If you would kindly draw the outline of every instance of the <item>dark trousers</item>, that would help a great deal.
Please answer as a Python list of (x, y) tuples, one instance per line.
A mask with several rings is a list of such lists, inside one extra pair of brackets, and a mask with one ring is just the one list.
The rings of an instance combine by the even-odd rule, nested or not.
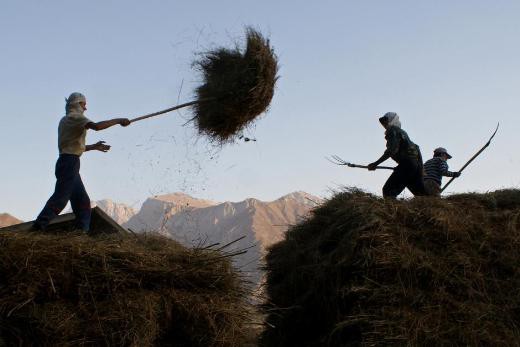
[(425, 195), (425, 190), (423, 180), (423, 171), (422, 162), (411, 160), (405, 160), (398, 164), (391, 175), (386, 182), (383, 188), (383, 196), (385, 197), (396, 198), (406, 187), (416, 196), (420, 196)]
[(439, 183), (431, 179), (424, 179), (424, 184), (426, 195), (431, 196), (440, 197), (441, 195), (441, 187)]
[(76, 228), (88, 231), (90, 226), (91, 214), (90, 199), (86, 191), (80, 176), (80, 160), (79, 156), (70, 154), (61, 154), (58, 159), (56, 164), (55, 173), (57, 179), (54, 192), (45, 205), (35, 222), (35, 228), (44, 230), (53, 218), (54, 219), (64, 208), (70, 199), (72, 209), (76, 217)]

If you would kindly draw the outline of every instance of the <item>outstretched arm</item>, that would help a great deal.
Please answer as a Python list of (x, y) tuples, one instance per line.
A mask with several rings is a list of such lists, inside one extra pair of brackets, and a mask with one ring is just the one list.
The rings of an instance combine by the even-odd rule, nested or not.
[(107, 152), (111, 147), (110, 145), (106, 145), (105, 142), (106, 141), (100, 141), (96, 143), (91, 145), (86, 145), (85, 150), (85, 151), (89, 151), (96, 150), (103, 152)]
[(116, 118), (114, 119), (109, 120), (93, 123), (95, 122), (90, 122), (85, 125), (85, 128), (97, 131), (103, 130), (118, 124), (122, 126), (127, 126), (131, 123), (129, 119), (125, 118)]
[(458, 177), (462, 174), (459, 172), (453, 172), (448, 170), (448, 164), (445, 162), (441, 162), (441, 170), (442, 176), (451, 177)]
[(390, 158), (390, 153), (389, 155), (388, 151), (385, 151), (381, 157), (379, 159), (372, 163), (368, 165), (368, 170), (372, 171), (376, 170), (376, 167), (383, 162)]

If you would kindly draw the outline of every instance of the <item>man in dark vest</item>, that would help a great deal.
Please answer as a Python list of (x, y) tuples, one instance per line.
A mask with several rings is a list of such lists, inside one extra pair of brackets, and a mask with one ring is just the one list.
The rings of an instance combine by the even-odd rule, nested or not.
[(425, 191), (423, 181), (423, 166), (421, 153), (419, 147), (414, 143), (410, 139), (406, 132), (402, 130), (398, 115), (393, 112), (389, 112), (379, 119), (380, 122), (386, 130), (385, 134), (386, 142), (386, 149), (382, 156), (376, 161), (368, 165), (368, 169), (372, 171), (380, 164), (391, 157), (398, 164), (391, 175), (388, 179), (383, 187), (383, 197), (396, 198), (406, 187), (416, 196), (425, 195)]

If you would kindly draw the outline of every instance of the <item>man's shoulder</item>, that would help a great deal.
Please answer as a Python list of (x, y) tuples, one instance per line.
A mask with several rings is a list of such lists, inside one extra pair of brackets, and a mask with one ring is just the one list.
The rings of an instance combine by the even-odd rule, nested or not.
[(425, 162), (425, 165), (429, 164), (433, 164), (438, 162), (438, 158), (436, 157), (434, 157), (430, 159)]
[(425, 162), (425, 165), (445, 165), (446, 163), (441, 159), (437, 157), (433, 157)]
[(387, 128), (385, 134), (385, 135), (390, 136), (396, 136), (404, 132), (401, 128), (394, 126), (390, 126), (392, 127)]
[(404, 130), (399, 127), (395, 126), (391, 126), (393, 127), (388, 128), (385, 134), (385, 137), (388, 139), (396, 139), (409, 140), (408, 134)]
[(61, 119), (60, 123), (63, 122), (69, 124), (73, 126), (79, 125), (84, 126), (87, 124), (93, 122), (83, 114), (75, 113), (77, 114), (68, 114)]

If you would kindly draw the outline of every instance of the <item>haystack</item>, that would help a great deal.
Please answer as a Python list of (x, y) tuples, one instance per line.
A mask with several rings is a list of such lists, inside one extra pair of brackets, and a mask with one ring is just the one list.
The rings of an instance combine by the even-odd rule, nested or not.
[(194, 64), (202, 73), (203, 83), (195, 90), (198, 102), (194, 107), (194, 120), (199, 132), (219, 142), (226, 142), (233, 138), (243, 129), (267, 109), (272, 99), (277, 78), (278, 64), (277, 59), (269, 42), (256, 30), (248, 28), (246, 32), (247, 40), (245, 52), (238, 47), (234, 49), (220, 48), (206, 52)]
[(174, 241), (155, 235), (123, 236), (119, 235), (92, 237), (82, 234), (48, 235), (27, 233), (1, 232), (0, 240), (0, 345), (17, 346), (41, 345), (47, 346), (240, 346), (243, 342), (249, 307), (238, 274), (232, 269), (228, 256), (208, 249), (187, 249)]
[(471, 194), (455, 195), (445, 199), (418, 198), (408, 201), (389, 201), (355, 190), (349, 190), (338, 194), (313, 212), (311, 217), (288, 231), (286, 240), (272, 246), (267, 257), (267, 292), (271, 302), (266, 304), (267, 326), (262, 338), (262, 346), (335, 346), (376, 346), (397, 345), (420, 346), (520, 346), (520, 190), (503, 190), (485, 194)]

